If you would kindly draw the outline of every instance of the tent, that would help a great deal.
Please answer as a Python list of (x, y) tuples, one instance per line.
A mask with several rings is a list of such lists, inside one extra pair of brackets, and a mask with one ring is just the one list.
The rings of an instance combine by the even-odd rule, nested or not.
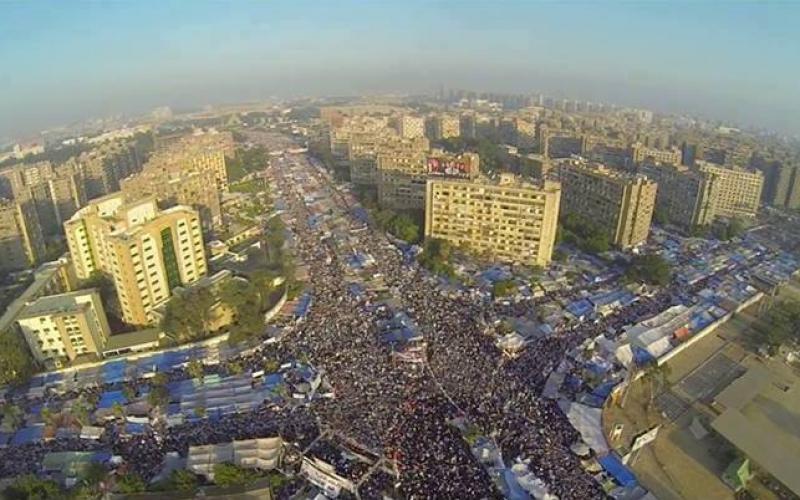
[(102, 394), (100, 399), (97, 405), (97, 408), (102, 409), (108, 409), (113, 407), (115, 403), (122, 405), (127, 404), (127, 398), (123, 395), (123, 391), (118, 390), (116, 391), (107, 391)]
[(586, 444), (598, 455), (602, 455), (608, 453), (608, 446), (603, 432), (601, 420), (602, 409), (596, 408), (581, 404), (562, 401), (558, 405), (566, 415), (571, 424), (579, 433)]
[(44, 424), (39, 424), (19, 429), (15, 434), (11, 441), (11, 445), (18, 446), (38, 442), (42, 440), (44, 429)]
[(621, 486), (626, 487), (630, 485), (636, 484), (636, 479), (634, 475), (620, 460), (615, 454), (610, 453), (597, 459), (601, 465)]

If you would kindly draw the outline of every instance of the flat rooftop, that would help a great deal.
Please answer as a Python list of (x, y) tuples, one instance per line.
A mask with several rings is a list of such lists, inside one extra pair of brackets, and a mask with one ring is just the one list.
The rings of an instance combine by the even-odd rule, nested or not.
[(763, 469), (769, 473), (794, 493), (800, 496), (800, 377), (787, 370), (778, 372), (761, 365), (755, 365), (733, 382), (715, 398), (715, 403), (723, 412), (710, 424), (713, 428)]
[(18, 317), (19, 319), (44, 315), (59, 314), (71, 314), (85, 309), (91, 305), (85, 302), (77, 302), (74, 298), (86, 296), (98, 291), (97, 289), (92, 288), (82, 290), (41, 297), (26, 305)]

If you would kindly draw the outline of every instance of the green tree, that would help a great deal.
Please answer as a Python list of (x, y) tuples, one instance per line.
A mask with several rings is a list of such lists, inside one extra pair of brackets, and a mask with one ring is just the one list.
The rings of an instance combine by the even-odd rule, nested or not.
[(83, 426), (89, 425), (90, 419), (89, 417), (90, 411), (89, 405), (86, 400), (82, 395), (74, 403), (70, 409), (70, 413), (75, 420)]
[(199, 288), (190, 290), (182, 294), (174, 296), (167, 304), (164, 318), (161, 325), (165, 333), (179, 343), (186, 342), (206, 337), (210, 334), (209, 330), (212, 314), (212, 308), (217, 300), (207, 288)]
[(43, 407), (40, 411), (40, 416), (42, 420), (45, 424), (50, 426), (54, 425), (55, 421), (55, 416), (52, 411), (47, 407)]
[(3, 416), (2, 420), (2, 424), (0, 424), (0, 431), (7, 433), (11, 433), (17, 430), (21, 426), (24, 421), (24, 412), (16, 405), (10, 402), (4, 404), (2, 407), (2, 412)]
[(157, 372), (150, 380), (151, 385), (162, 386), (166, 385), (169, 381), (169, 379), (165, 372)]
[(0, 331), (0, 386), (6, 385), (23, 383), (28, 380), (35, 370), (35, 366), (34, 361), (24, 341), (16, 331), (12, 330)]
[(510, 279), (506, 279), (502, 280), (499, 280), (494, 283), (492, 289), (492, 293), (495, 298), (504, 297), (509, 295), (515, 292), (517, 288), (515, 282)]
[(231, 463), (223, 463), (214, 464), (214, 482), (218, 485), (223, 487), (240, 486), (250, 483), (257, 477), (253, 472), (237, 466)]
[(63, 498), (63, 491), (57, 482), (50, 480), (41, 479), (33, 475), (25, 475), (16, 478), (12, 483), (3, 490), (3, 498), (10, 500), (35, 500), (58, 499)]
[(171, 489), (184, 492), (188, 492), (195, 491), (198, 486), (198, 477), (193, 473), (184, 469), (176, 469), (171, 474), (169, 478), (169, 485)]
[(119, 476), (116, 482), (115, 489), (118, 493), (127, 494), (131, 494), (144, 492), (146, 489), (146, 484), (139, 475), (130, 472), (120, 476)]
[(102, 464), (93, 462), (87, 466), (86, 470), (82, 473), (81, 478), (83, 483), (89, 486), (95, 486), (106, 480), (108, 475), (108, 470)]
[(202, 379), (204, 376), (204, 366), (202, 362), (196, 359), (190, 361), (187, 366), (186, 370), (189, 376), (194, 379)]
[(162, 385), (158, 385), (151, 387), (147, 397), (148, 403), (153, 407), (159, 407), (164, 408), (169, 402), (169, 393), (166, 387)]
[(280, 367), (280, 363), (277, 359), (269, 358), (264, 361), (263, 368), (266, 373), (274, 373), (278, 371)]
[(97, 289), (102, 299), (103, 304), (117, 315), (119, 312), (119, 305), (115, 287), (111, 279), (106, 275), (99, 271), (93, 271), (87, 279), (81, 281), (78, 285), (78, 289), (84, 290), (89, 289)]
[(671, 280), (671, 270), (669, 265), (659, 254), (644, 254), (635, 256), (632, 260), (625, 274), (626, 281), (631, 282), (641, 282), (661, 286), (665, 286), (669, 284)]
[(126, 400), (131, 401), (135, 399), (136, 397), (137, 392), (134, 386), (130, 385), (132, 384), (127, 384), (123, 385), (122, 391), (123, 395), (126, 399)]
[(452, 251), (452, 247), (447, 241), (434, 238), (430, 238), (425, 241), (422, 252), (418, 258), (421, 265), (435, 274), (445, 276), (451, 278), (455, 276), (455, 272), (450, 262)]
[(112, 413), (116, 418), (120, 419), (125, 417), (125, 410), (123, 406), (118, 402), (115, 402), (112, 407)]
[(237, 361), (232, 361), (227, 363), (227, 371), (232, 375), (239, 375), (243, 373), (244, 369), (241, 363)]
[(649, 397), (648, 408), (652, 407), (655, 397), (664, 389), (668, 382), (671, 372), (669, 365), (665, 364), (659, 365), (653, 362), (645, 371), (643, 379), (648, 385), (649, 389)]
[(657, 225), (663, 226), (669, 223), (669, 219), (666, 214), (663, 210), (655, 210), (653, 213), (653, 220)]

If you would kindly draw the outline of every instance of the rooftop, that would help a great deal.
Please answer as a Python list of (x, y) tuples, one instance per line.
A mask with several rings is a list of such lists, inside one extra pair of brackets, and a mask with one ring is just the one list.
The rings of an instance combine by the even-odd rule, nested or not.
[(780, 373), (760, 365), (755, 365), (718, 395), (714, 402), (723, 408), (722, 413), (711, 423), (712, 427), (753, 461), (796, 494), (800, 494), (800, 436), (800, 377), (786, 370)]
[(98, 291), (95, 289), (86, 289), (65, 293), (41, 297), (32, 302), (27, 304), (18, 317), (18, 319), (46, 315), (76, 313), (89, 307), (89, 304), (82, 302), (77, 302), (75, 298), (89, 295)]

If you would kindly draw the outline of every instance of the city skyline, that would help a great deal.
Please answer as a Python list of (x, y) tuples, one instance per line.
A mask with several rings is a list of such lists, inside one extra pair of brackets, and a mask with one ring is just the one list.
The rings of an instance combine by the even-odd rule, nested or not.
[(648, 107), (661, 111), (694, 114), (742, 125), (764, 127), (795, 135), (800, 133), (800, 97), (793, 87), (797, 71), (787, 64), (800, 49), (800, 37), (793, 28), (800, 6), (774, 3), (750, 4), (693, 3), (585, 4), (501, 2), (489, 5), (472, 2), (383, 2), (372, 4), (357, 2), (307, 2), (224, 5), (207, 2), (182, 2), (105, 4), (12, 3), (0, 5), (0, 61), (5, 70), (6, 91), (0, 99), (0, 136), (20, 136), (54, 126), (98, 116), (138, 114), (160, 105), (184, 107), (261, 99), (271, 96), (430, 92), (442, 85), (451, 88), (477, 88), (500, 92), (539, 91), (566, 97)]

